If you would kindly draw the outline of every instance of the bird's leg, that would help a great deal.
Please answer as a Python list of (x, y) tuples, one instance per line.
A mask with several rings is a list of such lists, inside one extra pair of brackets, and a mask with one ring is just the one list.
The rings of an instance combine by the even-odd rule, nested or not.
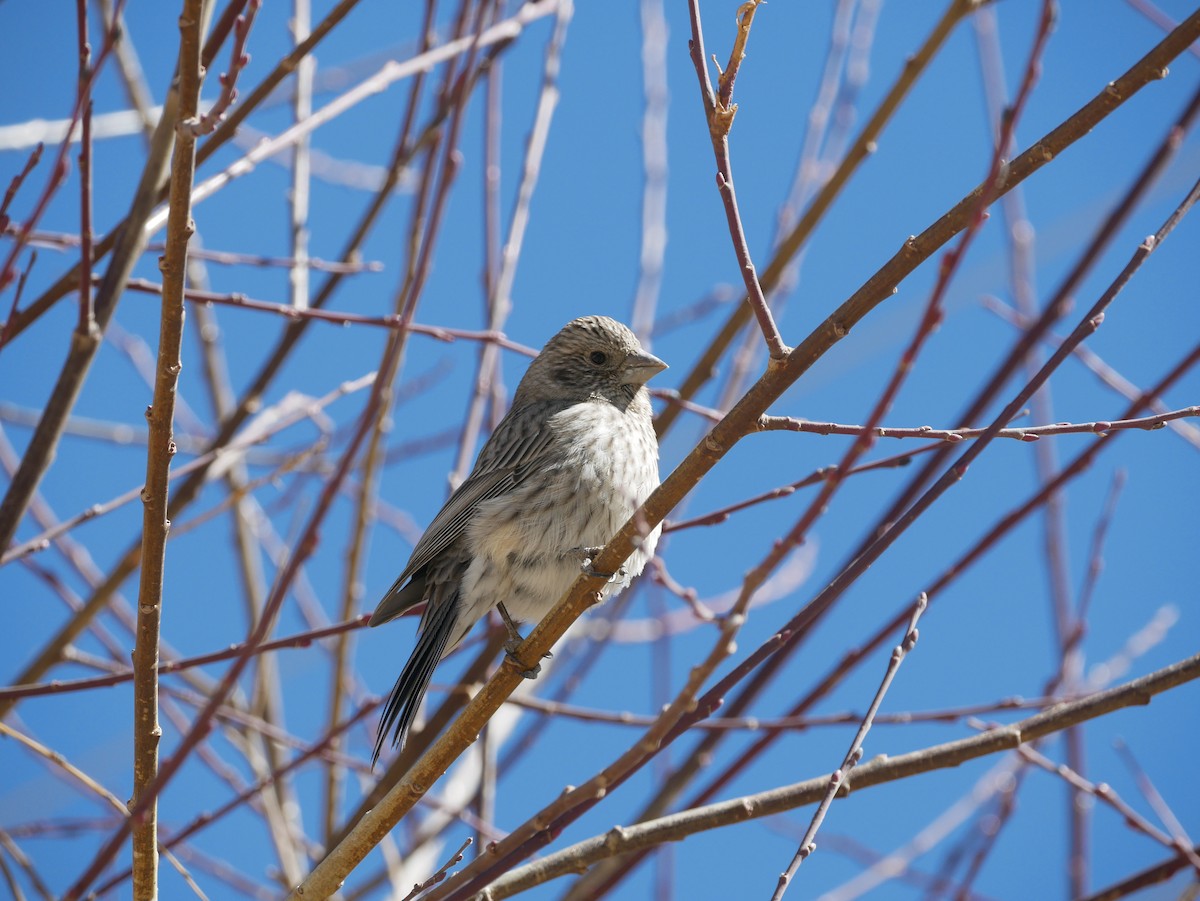
[[(507, 610), (502, 601), (497, 607), (509, 636), (504, 646), (507, 656), (520, 666), (522, 664), (517, 658), (515, 652), (524, 639), (519, 630), (517, 625)], [(523, 670), (521, 674), (525, 679), (536, 679), (541, 669), (540, 663), (529, 669)], [(551, 653), (546, 653), (546, 658), (551, 657)]]
[(601, 572), (593, 568), (592, 562), (605, 549), (600, 546), (574, 547), (570, 553), (578, 555), (581, 560), (581, 570), (590, 577), (603, 578), (611, 582), (619, 576), (624, 578), (625, 572), (623, 567), (616, 573)]

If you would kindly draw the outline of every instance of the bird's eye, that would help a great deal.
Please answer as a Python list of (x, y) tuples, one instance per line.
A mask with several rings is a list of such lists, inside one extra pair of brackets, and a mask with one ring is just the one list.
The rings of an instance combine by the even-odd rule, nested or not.
[(590, 359), (592, 363), (598, 366), (604, 365), (607, 361), (608, 357), (603, 351), (593, 351), (590, 355)]

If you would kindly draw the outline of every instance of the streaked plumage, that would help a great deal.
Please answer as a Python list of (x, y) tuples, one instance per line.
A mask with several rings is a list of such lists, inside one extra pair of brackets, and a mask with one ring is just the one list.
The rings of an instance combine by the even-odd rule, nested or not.
[[(514, 394), (512, 406), (482, 449), (472, 472), (441, 509), (415, 548), (410, 561), (376, 608), (369, 625), (380, 625), (425, 600), (416, 644), (389, 697), (382, 716), (375, 749), (376, 759), (390, 731), (397, 746), (403, 742), (438, 662), (458, 645), (474, 624), (500, 603), (516, 619), (536, 624), (552, 608), (579, 574), (585, 549), (604, 546), (658, 484), (658, 451), (645, 382), (667, 365), (645, 351), (629, 328), (607, 317), (591, 316), (573, 320), (551, 339), (532, 362)], [(616, 594), (641, 572), (656, 547), (660, 529), (654, 529), (606, 587), (606, 595)]]

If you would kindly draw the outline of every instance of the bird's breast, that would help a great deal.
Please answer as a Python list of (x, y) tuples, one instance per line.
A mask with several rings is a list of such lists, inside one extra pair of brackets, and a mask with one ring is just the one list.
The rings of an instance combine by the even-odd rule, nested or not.
[[(467, 538), (473, 561), (464, 589), (472, 604), (492, 606), (502, 600), (513, 615), (524, 620), (539, 620), (581, 572), (578, 548), (605, 545), (658, 484), (657, 447), (647, 409), (621, 411), (610, 404), (589, 402), (570, 407), (549, 418), (544, 427), (552, 431), (553, 441), (542, 464), (505, 495), (482, 502), (468, 529)], [(612, 587), (617, 590), (641, 571), (654, 549), (659, 530), (655, 530), (625, 565), (626, 577)]]

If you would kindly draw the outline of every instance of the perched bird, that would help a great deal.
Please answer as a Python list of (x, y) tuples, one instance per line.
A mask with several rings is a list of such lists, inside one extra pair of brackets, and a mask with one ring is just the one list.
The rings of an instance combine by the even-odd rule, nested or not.
[[(416, 645), (391, 692), (381, 718), (373, 759), (377, 759), (389, 732), (394, 745), (402, 745), (437, 665), (491, 609), (498, 607), (509, 633), (510, 654), (522, 640), (513, 619), (537, 624), (552, 607), (659, 483), (658, 449), (645, 382), (668, 366), (644, 350), (631, 329), (608, 317), (587, 316), (568, 323), (530, 364), (515, 393), (511, 407), (483, 447), (470, 474), (435, 517), (413, 551), (411, 559), (376, 608), (369, 625), (379, 626), (424, 601)], [(654, 528), (604, 588), (606, 597), (626, 587), (653, 554), (661, 529)]]

